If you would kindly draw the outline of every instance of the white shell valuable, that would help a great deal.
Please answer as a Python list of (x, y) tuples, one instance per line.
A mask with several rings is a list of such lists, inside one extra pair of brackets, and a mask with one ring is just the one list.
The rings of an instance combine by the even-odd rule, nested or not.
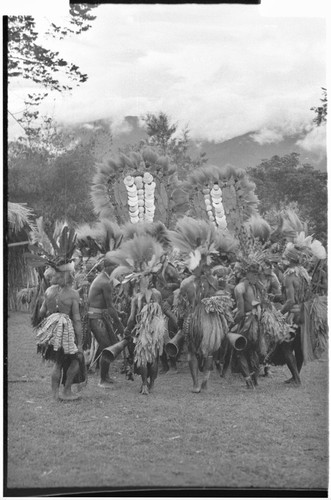
[(132, 176), (128, 176), (124, 178), (124, 181), (123, 181), (126, 186), (132, 186), (134, 183), (134, 178)]

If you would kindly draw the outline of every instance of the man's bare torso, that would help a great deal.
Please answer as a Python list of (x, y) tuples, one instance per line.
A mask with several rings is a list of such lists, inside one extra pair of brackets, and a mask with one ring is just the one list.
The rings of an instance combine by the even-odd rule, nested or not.
[(105, 309), (107, 308), (107, 304), (105, 296), (107, 294), (111, 296), (112, 294), (112, 286), (110, 281), (108, 277), (102, 273), (97, 276), (91, 285), (89, 292), (88, 301), (88, 306), (96, 308)]
[(45, 293), (45, 300), (48, 313), (52, 314), (53, 313), (58, 312), (69, 315), (71, 318), (72, 310), (72, 306), (74, 301), (79, 302), (79, 295), (76, 291), (71, 288), (61, 288), (57, 285), (53, 285), (47, 289)]
[(253, 304), (252, 306), (253, 301), (257, 301), (258, 299), (257, 295), (256, 295), (254, 287), (246, 280), (241, 282), (235, 287), (235, 293), (237, 300), (237, 302), (240, 297), (243, 302), (244, 309), (243, 313), (250, 312), (253, 308)]

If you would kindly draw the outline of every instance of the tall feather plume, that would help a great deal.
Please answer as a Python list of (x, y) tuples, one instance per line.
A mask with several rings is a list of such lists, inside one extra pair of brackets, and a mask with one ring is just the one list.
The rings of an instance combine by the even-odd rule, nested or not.
[(66, 263), (71, 260), (76, 247), (76, 233), (74, 228), (69, 228), (68, 226), (64, 226), (58, 238), (58, 245), (59, 249), (57, 257), (58, 259), (58, 264), (62, 263)]
[(109, 180), (113, 179), (120, 173), (121, 169), (120, 161), (112, 158), (107, 161), (107, 163), (97, 164), (96, 167), (97, 171), (93, 178), (92, 182), (90, 195), (93, 205), (95, 213), (101, 217), (107, 218), (112, 217), (114, 213), (114, 209), (112, 205), (112, 201), (110, 197), (108, 184)]
[(271, 228), (267, 221), (258, 215), (252, 215), (244, 225), (253, 238), (258, 238), (263, 244), (270, 238), (271, 232)]
[(151, 235), (140, 235), (124, 242), (119, 249), (107, 253), (105, 257), (118, 265), (129, 269), (133, 272), (152, 271), (155, 265), (159, 263), (164, 252), (162, 245), (155, 240)]
[(164, 249), (170, 248), (171, 244), (171, 240), (169, 234), (169, 232), (165, 226), (161, 221), (156, 221), (158, 222), (153, 223), (149, 231), (148, 232), (152, 237), (156, 239), (156, 241), (162, 245)]
[(65, 227), (69, 227), (68, 223), (65, 219), (64, 221), (56, 220), (55, 223), (53, 234), (52, 236), (55, 241), (56, 241), (57, 245), (59, 244), (59, 240), (61, 236), (62, 232)]
[(126, 222), (123, 226), (121, 226), (123, 231), (124, 239), (127, 240), (134, 238), (136, 236), (140, 236), (147, 235), (149, 230), (151, 226), (151, 222), (141, 221), (137, 223)]
[[(25, 253), (25, 256), (29, 264), (34, 267), (50, 266), (56, 269), (58, 266), (69, 263), (72, 261), (73, 254), (76, 248), (76, 233), (74, 228), (64, 225), (56, 241), (52, 235), (49, 235), (44, 231), (42, 217), (36, 223), (37, 229), (31, 233), (31, 243), (29, 246), (29, 252)], [(56, 226), (60, 228), (60, 223)]]
[(105, 252), (117, 249), (120, 245), (122, 241), (123, 237), (123, 232), (120, 227), (116, 222), (110, 221), (107, 219), (101, 219), (96, 228), (100, 229), (100, 235), (102, 235), (102, 245), (105, 251)]
[(161, 221), (154, 222), (152, 223), (144, 221), (135, 224), (131, 223), (127, 223), (122, 226), (123, 229), (124, 239), (130, 239), (136, 236), (150, 235), (151, 236), (166, 249), (171, 246), (171, 240), (169, 234), (169, 232), (165, 226)]
[(84, 254), (86, 254), (90, 257), (95, 256), (99, 253), (104, 253), (102, 246), (100, 243), (102, 236), (100, 228), (86, 224), (81, 224), (76, 228), (77, 238), (77, 245), (80, 251)]
[(291, 241), (294, 241), (298, 234), (304, 231), (304, 227), (302, 223), (296, 213), (292, 209), (287, 209), (282, 212), (281, 217), (281, 222), (280, 231), (283, 236), (284, 237)]
[(216, 247), (219, 252), (227, 254), (232, 253), (236, 253), (238, 250), (239, 246), (239, 242), (232, 234), (227, 231), (222, 230), (218, 229), (216, 233), (215, 244)]
[(216, 238), (216, 231), (213, 225), (206, 221), (202, 220), (197, 220), (186, 216), (178, 221), (175, 227), (175, 231), (168, 231), (173, 245), (178, 247), (182, 251), (188, 253), (202, 246), (208, 248)]
[(30, 236), (30, 240), (33, 245), (37, 245), (41, 249), (42, 249), (50, 255), (54, 255), (54, 249), (52, 244), (46, 232), (45, 231), (43, 221), (43, 217), (38, 217), (35, 222), (35, 226), (28, 236)]

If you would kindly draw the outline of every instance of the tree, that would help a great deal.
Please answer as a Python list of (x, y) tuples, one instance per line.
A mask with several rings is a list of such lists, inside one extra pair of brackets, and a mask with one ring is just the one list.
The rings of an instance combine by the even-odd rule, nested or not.
[(45, 141), (30, 147), (20, 141), (13, 141), (9, 143), (8, 152), (8, 193), (10, 201), (28, 203), (37, 216), (43, 216), (47, 228), (51, 228), (56, 219), (65, 219), (76, 223), (96, 220), (93, 214), (93, 206), (90, 199), (90, 186), (92, 179), (96, 160), (100, 160), (100, 129), (105, 140), (110, 141), (107, 132), (107, 128), (100, 125), (86, 134), (78, 128), (68, 128), (61, 130), (55, 128), (51, 130), (50, 140), (47, 139), (48, 134), (45, 130), (41, 136), (45, 136)]
[(149, 113), (143, 117), (143, 121), (145, 122), (148, 136), (149, 136), (149, 144), (159, 149), (161, 154), (166, 155), (170, 148), (172, 144), (171, 143), (176, 140), (172, 137), (177, 130), (177, 124), (170, 124), (170, 120), (168, 116), (164, 113), (160, 112), (158, 116)]
[(141, 151), (145, 146), (150, 146), (160, 154), (169, 157), (172, 163), (174, 163), (177, 167), (179, 178), (185, 178), (189, 172), (201, 166), (207, 162), (206, 153), (199, 153), (197, 157), (192, 157), (191, 146), (192, 146), (189, 135), (189, 130), (187, 126), (181, 130), (179, 135), (175, 135), (178, 129), (178, 123), (171, 123), (171, 118), (166, 114), (161, 112), (157, 115), (149, 113), (141, 118), (146, 124), (147, 139), (139, 142), (138, 144), (128, 146), (122, 151), (125, 153), (129, 151)]
[[(60, 54), (44, 47), (38, 42), (38, 33), (35, 19), (31, 16), (8, 16), (8, 83), (17, 78), (22, 78), (33, 82), (36, 86), (36, 92), (29, 93), (25, 102), (26, 107), (21, 117), (17, 118), (9, 111), (12, 117), (25, 128), (27, 134), (31, 133), (31, 123), (39, 118), (38, 105), (47, 96), (49, 91), (56, 91), (60, 92), (72, 90), (73, 86), (83, 83), (87, 80), (88, 76), (80, 71), (77, 65), (68, 62), (60, 56)], [(91, 27), (90, 22), (96, 18), (91, 13), (98, 5), (79, 4), (70, 6), (69, 26), (60, 27), (51, 22), (47, 34), (61, 38), (71, 34), (79, 34)]]
[(327, 233), (327, 173), (316, 170), (310, 164), (300, 164), (300, 155), (296, 153), (292, 153), (283, 157), (274, 156), (269, 160), (264, 160), (256, 167), (249, 169), (248, 173), (250, 177), (256, 184), (256, 192), (260, 201), (260, 211), (261, 215), (273, 209), (279, 209), (283, 206), (292, 202), (296, 202), (300, 212), (309, 223), (309, 230), (314, 233), (316, 237), (324, 238)]
[(327, 89), (326, 89), (322, 87), (322, 98), (319, 100), (322, 102), (322, 106), (315, 107), (309, 108), (316, 113), (316, 115), (313, 121), (317, 126), (319, 126), (326, 123), (327, 119)]

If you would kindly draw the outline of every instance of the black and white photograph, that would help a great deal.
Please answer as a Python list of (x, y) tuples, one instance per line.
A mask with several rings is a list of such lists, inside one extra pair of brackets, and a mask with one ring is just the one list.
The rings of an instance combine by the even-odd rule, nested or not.
[(209, 3), (82, 3), (39, 1), (3, 5), (3, 347), (3, 497), (74, 496), (328, 497), (329, 475), (328, 252), (327, 83), (327, 1), (271, 0)]

